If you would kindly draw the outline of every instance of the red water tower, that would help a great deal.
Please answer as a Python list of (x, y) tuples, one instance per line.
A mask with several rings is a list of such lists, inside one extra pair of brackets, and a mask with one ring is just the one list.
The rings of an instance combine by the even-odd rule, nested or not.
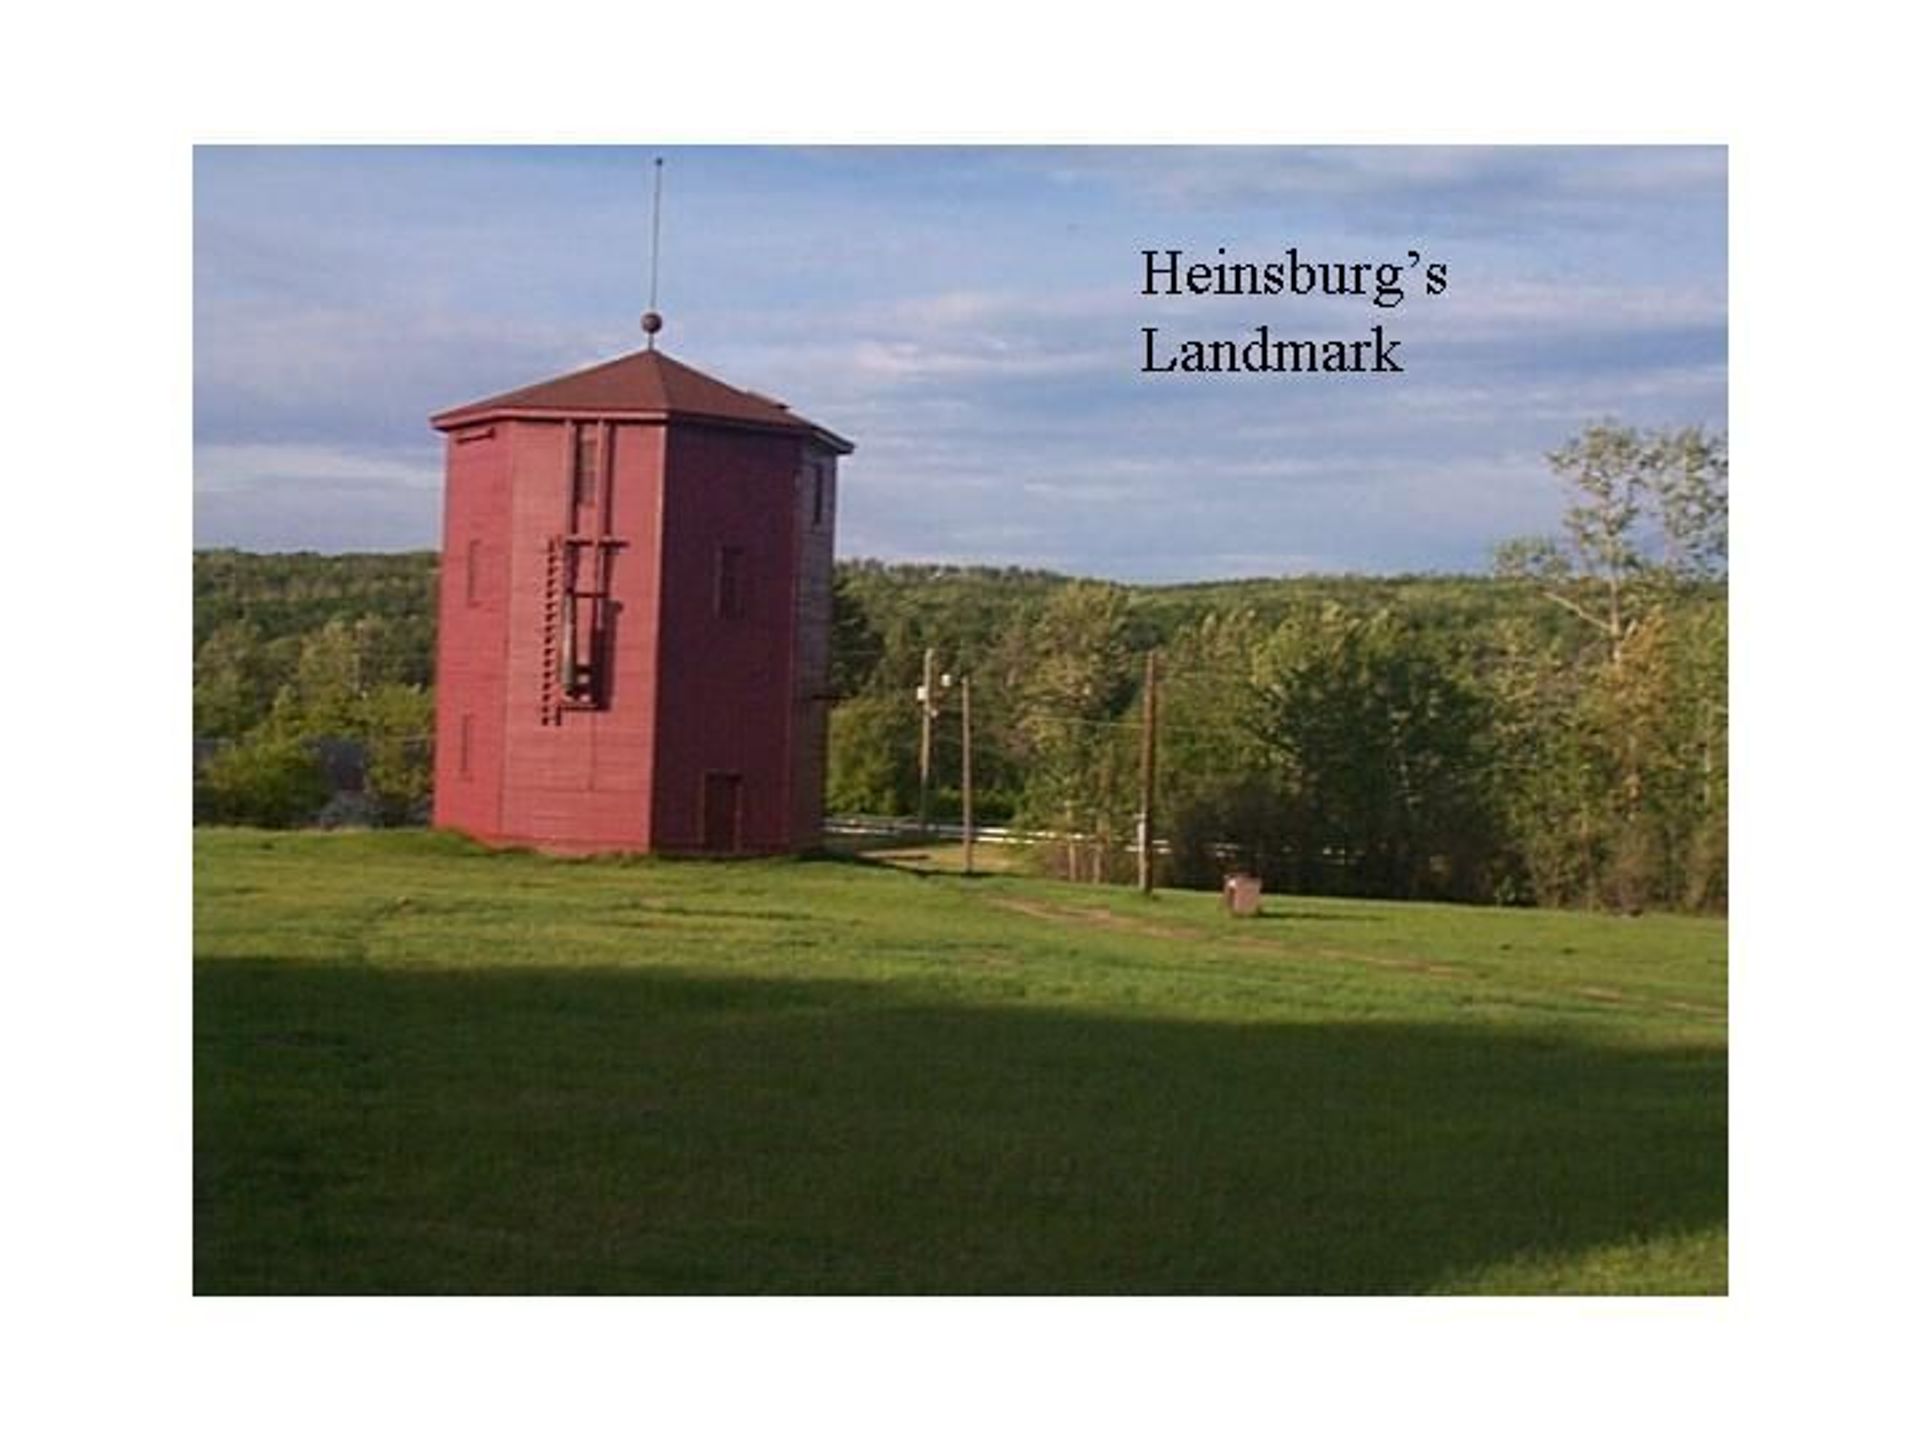
[(524, 844), (556, 852), (779, 853), (816, 846), (822, 829), (836, 463), (852, 444), (770, 399), (728, 385), (651, 349), (436, 415), (431, 423), (446, 435), (446, 479), (438, 638), (435, 823), (492, 843)]

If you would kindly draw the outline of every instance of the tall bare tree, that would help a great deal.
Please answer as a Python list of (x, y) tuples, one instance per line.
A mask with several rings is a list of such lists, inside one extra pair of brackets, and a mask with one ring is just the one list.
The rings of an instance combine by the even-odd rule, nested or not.
[[(1686, 887), (1702, 895), (1724, 890), (1724, 838), (1711, 843), (1706, 827), (1724, 822), (1725, 675), (1723, 627), (1717, 647), (1688, 607), (1727, 573), (1728, 469), (1725, 437), (1696, 427), (1647, 433), (1609, 422), (1595, 425), (1546, 458), (1570, 491), (1560, 538), (1512, 541), (1495, 558), (1499, 574), (1532, 581), (1546, 599), (1578, 618), (1599, 649), (1575, 646), (1561, 661), (1510, 670), (1506, 681), (1531, 744), (1507, 747), (1532, 814), (1520, 828), (1551, 837), (1573, 863), (1533, 867), (1554, 870), (1592, 895), (1630, 909), (1657, 898), (1689, 854), (1706, 857), (1720, 875)], [(1673, 784), (1682, 771), (1689, 777), (1683, 790)]]
[(1507, 542), (1496, 554), (1496, 573), (1534, 580), (1549, 600), (1576, 616), (1605, 639), (1609, 662), (1617, 668), (1638, 625), (1675, 585), (1714, 579), (1726, 573), (1728, 524), (1728, 467), (1725, 437), (1695, 427), (1652, 433), (1602, 421), (1546, 457), (1570, 492), (1561, 538), (1537, 537)]

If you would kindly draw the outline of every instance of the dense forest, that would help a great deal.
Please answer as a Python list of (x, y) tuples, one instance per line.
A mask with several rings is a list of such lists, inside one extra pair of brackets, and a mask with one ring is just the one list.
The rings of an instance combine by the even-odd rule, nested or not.
[[(1599, 424), (1547, 458), (1569, 491), (1562, 535), (1503, 546), (1490, 576), (1314, 577), (1163, 586), (1118, 585), (1029, 570), (843, 562), (836, 571), (829, 810), (905, 816), (919, 811), (920, 683), (927, 650), (938, 673), (971, 680), (976, 817), (1088, 837), (1072, 850), (1075, 872), (1124, 878), (1137, 813), (1146, 656), (1156, 659), (1159, 750), (1156, 821), (1168, 883), (1214, 885), (1224, 867), (1249, 867), (1291, 892), (1591, 906), (1723, 910), (1727, 897), (1727, 681), (1726, 458), (1724, 438), (1694, 430), (1652, 433)], [(435, 555), (195, 554), (195, 732), (211, 744), (195, 792), (201, 817), (284, 824), (310, 817), (327, 796), (310, 743), (317, 737), (352, 738), (366, 748), (369, 819), (418, 818), (429, 787)], [(942, 691), (928, 806), (939, 817), (959, 814), (958, 706)]]

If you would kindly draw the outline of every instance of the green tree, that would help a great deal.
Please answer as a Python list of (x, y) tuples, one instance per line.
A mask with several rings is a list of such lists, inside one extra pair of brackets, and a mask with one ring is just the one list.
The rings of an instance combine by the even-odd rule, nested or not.
[(1138, 741), (1137, 721), (1127, 714), (1139, 686), (1138, 632), (1123, 588), (1092, 582), (1074, 582), (1052, 592), (1004, 635), (991, 658), (989, 693), (1000, 700), (1006, 720), (992, 734), (1023, 772), (1021, 818), (1031, 824), (1093, 835), (1100, 851), (1100, 872), (1118, 871), (1117, 856), (1132, 839), (1138, 797), (1135, 770)]
[(1277, 774), (1296, 820), (1295, 872), (1314, 888), (1344, 888), (1367, 894), (1403, 897), (1465, 897), (1476, 893), (1495, 841), (1486, 799), (1485, 704), (1455, 661), (1388, 609), (1359, 617), (1331, 604), (1317, 615), (1288, 621), (1271, 640), (1261, 733), (1277, 759)]
[(881, 637), (873, 628), (865, 602), (844, 573), (836, 573), (833, 584), (833, 607), (829, 651), (829, 689), (835, 696), (846, 698), (861, 694), (879, 666), (883, 653)]
[(421, 687), (388, 681), (374, 686), (357, 699), (352, 716), (352, 732), (365, 743), (367, 794), (382, 822), (390, 824), (405, 823), (419, 816), (432, 790), (433, 769), (432, 758), (433, 700), (430, 693)]
[(259, 723), (267, 713), (273, 691), (267, 653), (258, 629), (249, 622), (237, 621), (220, 625), (197, 649), (193, 663), (193, 723), (195, 736), (210, 738), (238, 738)]
[(1533, 889), (1541, 898), (1637, 909), (1647, 904), (1722, 904), (1725, 891), (1725, 595), (1729, 472), (1724, 438), (1695, 428), (1647, 433), (1608, 423), (1594, 426), (1547, 458), (1571, 492), (1561, 539), (1514, 542), (1495, 561), (1502, 574), (1530, 581), (1545, 599), (1576, 618), (1587, 638), (1530, 655), (1508, 648), (1498, 681), (1512, 829), (1526, 855)]
[(303, 740), (257, 732), (250, 737), (226, 747), (206, 763), (196, 787), (196, 818), (203, 821), (282, 828), (310, 821), (327, 799), (329, 788), (316, 755)]
[(829, 725), (828, 783), (827, 806), (833, 814), (904, 815), (917, 803), (915, 748), (917, 741), (917, 715), (908, 695), (879, 693), (845, 700), (832, 710)]
[(1272, 678), (1268, 649), (1274, 626), (1250, 608), (1203, 614), (1171, 635), (1159, 658), (1159, 831), (1171, 849), (1171, 883), (1213, 889), (1227, 870), (1248, 866), (1268, 875), (1295, 846), (1297, 828), (1282, 781), (1279, 756), (1267, 735), (1268, 688)]
[(1508, 542), (1495, 553), (1497, 574), (1533, 580), (1547, 598), (1581, 620), (1604, 640), (1610, 662), (1618, 666), (1634, 629), (1680, 585), (1716, 579), (1724, 573), (1727, 558), (1728, 470), (1725, 439), (1694, 427), (1668, 432), (1646, 432), (1603, 421), (1546, 457), (1570, 493), (1561, 539), (1535, 537)]
[(303, 638), (294, 674), (275, 696), (269, 723), (278, 735), (349, 737), (358, 733), (358, 706), (365, 689), (363, 673), (366, 668), (361, 642), (362, 634), (357, 624), (337, 617)]
[(1473, 899), (1489, 896), (1500, 848), (1496, 808), (1491, 804), (1490, 707), (1462, 657), (1387, 608), (1361, 614), (1330, 601), (1275, 625), (1247, 612), (1207, 618), (1171, 639), (1163, 668), (1165, 797), (1177, 879), (1212, 884), (1226, 861), (1215, 852), (1220, 845), (1275, 884), (1295, 891)]

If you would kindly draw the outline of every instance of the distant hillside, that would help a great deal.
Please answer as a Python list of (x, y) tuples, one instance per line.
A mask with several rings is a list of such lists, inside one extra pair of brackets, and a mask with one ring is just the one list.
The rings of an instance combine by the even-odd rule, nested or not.
[(251, 624), (264, 642), (305, 635), (336, 619), (349, 621), (376, 615), (399, 631), (421, 683), (430, 680), (438, 554), (433, 551), (326, 555), (311, 552), (260, 554), (224, 549), (196, 551), (193, 558), (195, 651), (221, 626), (242, 622)]
[[(195, 648), (224, 623), (249, 622), (266, 642), (319, 629), (329, 621), (375, 615), (406, 630), (430, 657), (438, 554), (432, 551), (326, 555), (310, 552), (263, 554), (222, 549), (195, 551), (193, 568)], [(1310, 576), (1122, 586), (1152, 630), (1168, 634), (1212, 611), (1245, 610), (1270, 620), (1333, 602), (1358, 611), (1390, 604), (1444, 626), (1474, 623), (1531, 602), (1524, 586), (1472, 576)], [(873, 624), (911, 630), (939, 630), (950, 642), (991, 634), (1009, 613), (1084, 577), (1016, 567), (903, 564), (852, 558), (837, 565), (840, 588), (864, 608)]]

